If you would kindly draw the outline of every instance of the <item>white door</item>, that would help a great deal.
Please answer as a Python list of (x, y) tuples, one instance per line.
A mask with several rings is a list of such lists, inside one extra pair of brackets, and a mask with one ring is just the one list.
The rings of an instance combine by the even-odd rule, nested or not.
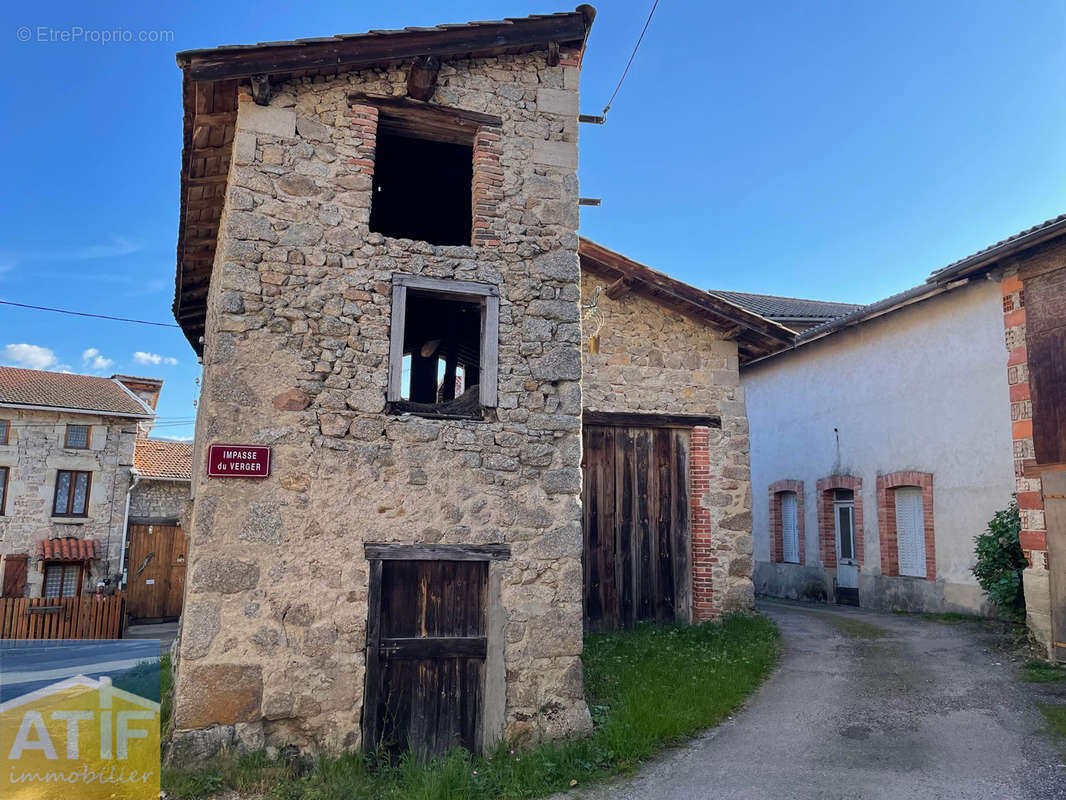
[(836, 500), (834, 504), (834, 514), (837, 552), (837, 584), (838, 588), (858, 589), (858, 561), (855, 549), (854, 514), (854, 500)]

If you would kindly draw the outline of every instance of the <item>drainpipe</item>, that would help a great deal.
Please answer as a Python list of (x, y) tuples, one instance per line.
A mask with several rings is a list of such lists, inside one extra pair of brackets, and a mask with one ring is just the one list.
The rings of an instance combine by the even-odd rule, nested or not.
[(122, 532), (122, 544), (120, 554), (120, 566), (121, 584), (120, 588), (125, 589), (127, 584), (126, 575), (126, 552), (128, 541), (129, 517), (129, 512), (132, 492), (142, 476), (136, 469), (131, 467), (131, 481), (126, 493), (124, 517)]

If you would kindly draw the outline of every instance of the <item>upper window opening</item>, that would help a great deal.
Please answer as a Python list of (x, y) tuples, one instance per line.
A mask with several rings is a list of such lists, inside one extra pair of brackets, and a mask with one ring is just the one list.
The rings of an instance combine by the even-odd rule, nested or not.
[(87, 515), (92, 473), (85, 471), (58, 470), (57, 475), (53, 508), (53, 516), (83, 517)]
[(88, 449), (90, 445), (90, 425), (69, 424), (66, 426), (65, 443), (64, 447), (74, 449)]
[(9, 443), (10, 420), (0, 419), (0, 445), (5, 445)]
[(390, 377), (388, 399), (395, 411), (437, 416), (482, 417), (482, 408), (496, 406), (499, 290), (489, 284), (424, 278), (399, 274), (394, 278), (392, 327), (390, 349)]
[(398, 134), (393, 127), (382, 125), (378, 131), (369, 230), (391, 237), (412, 239), (438, 245), (470, 245), (472, 237), (473, 144), (425, 138), (407, 129)]

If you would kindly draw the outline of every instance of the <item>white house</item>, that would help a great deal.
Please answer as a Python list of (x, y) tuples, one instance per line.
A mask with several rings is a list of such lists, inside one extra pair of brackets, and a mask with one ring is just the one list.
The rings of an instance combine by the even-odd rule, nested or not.
[[(756, 592), (775, 597), (851, 602), (874, 608), (922, 611), (988, 612), (987, 602), (970, 571), (974, 563), (974, 540), (996, 511), (1007, 506), (1015, 489), (1008, 387), (1003, 378), (1007, 358), (1000, 283), (980, 278), (947, 283), (936, 279), (872, 305), (854, 309), (801, 332), (793, 348), (741, 367), (750, 427)], [(717, 293), (772, 319), (796, 317), (796, 299)], [(831, 316), (838, 309), (807, 305), (804, 313)]]

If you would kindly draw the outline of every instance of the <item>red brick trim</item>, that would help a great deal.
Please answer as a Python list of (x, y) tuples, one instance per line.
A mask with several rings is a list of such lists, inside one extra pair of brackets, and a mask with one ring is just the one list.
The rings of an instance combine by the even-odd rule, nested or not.
[(770, 485), (768, 489), (769, 495), (769, 526), (771, 561), (775, 563), (785, 563), (783, 557), (783, 531), (781, 513), (781, 492), (794, 492), (797, 498), (797, 532), (799, 565), (805, 564), (804, 488), (803, 482), (796, 480), (780, 480)]
[(500, 204), (503, 199), (503, 172), (500, 162), (502, 154), (501, 137), (499, 132), (481, 128), (475, 136), (473, 146), (472, 223), (472, 246), (498, 246), (506, 232), (503, 227), (505, 221), (500, 210)]
[(689, 448), (689, 487), (692, 572), (692, 617), (694, 622), (701, 622), (718, 617), (722, 610), (717, 607), (713, 589), (713, 570), (717, 563), (713, 539), (713, 523), (710, 509), (703, 507), (703, 498), (711, 488), (711, 457), (709, 445), (709, 428), (697, 427), (691, 430)]
[(918, 487), (922, 489), (926, 567), (926, 580), (936, 580), (936, 559), (933, 514), (933, 474), (914, 471), (902, 471), (879, 476), (877, 480), (878, 527), (882, 574), (886, 576), (899, 576), (898, 543), (895, 510), (895, 489), (902, 487)]
[(862, 495), (862, 479), (845, 475), (835, 475), (818, 480), (817, 485), (819, 540), (819, 550), (823, 568), (837, 568), (836, 553), (835, 526), (833, 516), (833, 489), (851, 489), (854, 493), (854, 519), (856, 556), (861, 569), (864, 559)]
[(355, 147), (357, 153), (347, 160), (348, 165), (358, 172), (372, 178), (374, 173), (374, 165), (376, 157), (376, 140), (378, 121), (378, 110), (376, 106), (356, 104), (350, 104), (347, 114), (350, 126), (361, 142)]

